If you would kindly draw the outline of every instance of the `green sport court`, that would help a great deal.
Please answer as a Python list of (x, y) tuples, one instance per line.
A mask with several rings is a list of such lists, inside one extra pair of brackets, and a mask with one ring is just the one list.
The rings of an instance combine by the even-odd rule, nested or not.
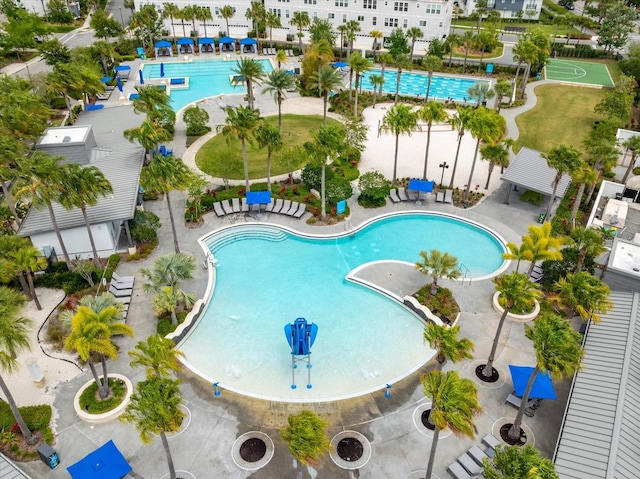
[(614, 83), (605, 64), (592, 62), (558, 59), (549, 59), (548, 63), (545, 67), (545, 79), (567, 82), (613, 87)]

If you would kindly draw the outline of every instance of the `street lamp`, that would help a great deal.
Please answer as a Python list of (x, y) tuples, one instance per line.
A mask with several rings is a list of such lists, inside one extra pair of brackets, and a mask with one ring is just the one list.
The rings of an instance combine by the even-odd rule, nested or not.
[(446, 161), (440, 164), (439, 165), (439, 166), (442, 170), (440, 185), (444, 184), (443, 183), (443, 179), (445, 170), (449, 168), (449, 166)]

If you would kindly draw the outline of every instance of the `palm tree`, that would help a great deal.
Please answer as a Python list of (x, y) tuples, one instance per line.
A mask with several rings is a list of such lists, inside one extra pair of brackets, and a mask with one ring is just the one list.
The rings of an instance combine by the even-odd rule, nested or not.
[(397, 105), (398, 102), (399, 92), (401, 81), (401, 77), (403, 69), (406, 69), (410, 67), (411, 63), (408, 57), (404, 54), (399, 54), (394, 58), (394, 62), (397, 69), (397, 73), (395, 94), (394, 105)]
[(138, 144), (145, 149), (145, 157), (152, 159), (150, 156), (153, 152), (157, 150), (159, 144), (166, 141), (171, 141), (173, 137), (171, 131), (160, 125), (159, 121), (146, 118), (139, 127), (128, 129), (123, 132), (123, 136), (131, 142), (137, 141)]
[[(112, 307), (117, 309), (118, 313), (113, 316), (113, 320), (119, 321), (123, 320), (123, 315), (124, 307), (123, 303), (118, 302), (113, 295), (107, 292), (102, 293), (102, 294), (95, 296), (91, 294), (81, 297), (78, 304), (82, 306), (85, 306), (93, 311), (97, 314), (99, 314), (108, 307)], [(61, 312), (59, 316), (65, 325), (70, 325), (75, 313), (75, 310), (66, 310)]]
[(622, 179), (622, 183), (626, 183), (629, 176), (633, 170), (640, 147), (640, 136), (635, 135), (629, 138), (621, 144), (627, 149), (632, 151), (630, 163)]
[(481, 159), (489, 161), (489, 166), (487, 180), (484, 189), (488, 189), (488, 188), (493, 170), (496, 164), (504, 167), (509, 165), (509, 154), (508, 149), (503, 142), (497, 143), (491, 143), (481, 147), (480, 151)]
[(465, 53), (463, 65), (463, 72), (467, 71), (466, 70), (466, 66), (469, 52), (474, 40), (474, 35), (472, 31), (466, 31), (461, 37), (460, 43), (465, 49)]
[(164, 286), (152, 299), (152, 308), (157, 317), (169, 312), (171, 317), (171, 322), (174, 326), (178, 324), (177, 313), (180, 304), (183, 304), (185, 309), (190, 309), (195, 302), (195, 295), (188, 293), (176, 286)]
[[(275, 59), (280, 70), (282, 63), (286, 62), (288, 57), (287, 58), (287, 53), (282, 49), (278, 49), (276, 53)], [(295, 82), (293, 82), (293, 85), (295, 85)]]
[(610, 299), (610, 288), (603, 282), (588, 272), (582, 271), (577, 273), (569, 273), (565, 278), (561, 278), (554, 285), (554, 290), (558, 293), (550, 298), (551, 302), (561, 308), (568, 309), (568, 316), (573, 317), (576, 313), (584, 320), (592, 320), (599, 323), (600, 315), (608, 312), (613, 308), (613, 304)]
[(62, 171), (58, 163), (63, 157), (53, 157), (44, 151), (36, 150), (32, 155), (28, 164), (19, 173), (19, 178), (15, 190), (15, 198), (30, 202), (32, 207), (39, 208), (47, 207), (56, 236), (68, 267), (72, 270), (72, 264), (62, 237), (53, 208), (53, 202), (57, 202), (64, 193)]
[(281, 109), (283, 100), (286, 96), (286, 92), (295, 86), (295, 78), (284, 70), (278, 69), (268, 74), (264, 83), (264, 88), (262, 89), (262, 93), (270, 93), (273, 97), (278, 107), (278, 128), (281, 133), (282, 131), (282, 111)]
[(441, 277), (453, 280), (457, 279), (461, 274), (458, 265), (458, 258), (447, 252), (443, 253), (435, 249), (431, 249), (428, 253), (422, 250), (419, 254), (423, 260), (415, 263), (415, 269), (426, 275), (430, 275), (433, 279), (431, 290), (431, 295), (437, 294), (438, 281)]
[(255, 84), (259, 85), (262, 81), (265, 75), (263, 70), (262, 63), (252, 58), (244, 57), (236, 61), (236, 67), (232, 69), (232, 73), (243, 77), (246, 84), (249, 108), (254, 109), (253, 85)]
[(450, 427), (455, 436), (466, 436), (470, 438), (474, 438), (476, 430), (473, 420), (474, 416), (482, 410), (477, 398), (477, 392), (475, 384), (469, 379), (462, 379), (456, 371), (443, 372), (438, 370), (433, 370), (421, 377), (421, 381), (425, 394), (432, 402), (430, 420), (435, 426), (425, 479), (431, 479), (440, 431)]
[(329, 65), (323, 65), (318, 72), (313, 73), (310, 78), (310, 88), (319, 90), (323, 99), (323, 122), (326, 126), (328, 100), (330, 91), (337, 87), (342, 83), (342, 79), (336, 70)]
[(33, 280), (33, 273), (39, 271), (45, 270), (47, 266), (47, 261), (36, 247), (24, 244), (26, 245), (8, 253), (8, 257), (16, 269), (20, 271), (22, 275), (26, 276), (29, 290), (29, 295), (34, 301), (38, 310), (42, 310), (42, 306), (41, 306), (36, 293)]
[(197, 12), (200, 7), (197, 5), (187, 5), (182, 9), (182, 13), (184, 18), (190, 20), (192, 24), (192, 29), (193, 35), (197, 36), (196, 26), (195, 25), (195, 21), (197, 16)]
[(495, 110), (499, 113), (501, 109), (502, 101), (504, 97), (511, 94), (512, 86), (511, 82), (503, 78), (499, 78), (495, 84), (493, 88), (496, 97), (495, 104)]
[(207, 37), (206, 22), (213, 19), (210, 9), (200, 6), (198, 6), (195, 12), (195, 19), (201, 22), (201, 23), (204, 28), (204, 36)]
[(412, 65), (413, 61), (413, 57), (415, 44), (417, 40), (424, 37), (424, 32), (418, 27), (412, 27), (407, 30), (406, 35), (407, 39), (411, 40), (410, 52), (409, 61)]
[(385, 74), (386, 66), (391, 64), (395, 61), (393, 57), (389, 52), (384, 52), (378, 55), (377, 60), (381, 67), (380, 75), (382, 76), (384, 82), (380, 85), (379, 92), (380, 96), (381, 96), (385, 78)]
[(239, 139), (241, 143), (246, 192), (250, 191), (248, 164), (246, 150), (246, 142), (252, 143), (251, 137), (252, 133), (261, 121), (259, 110), (255, 110), (250, 107), (239, 106), (235, 108), (229, 106), (224, 109), (227, 115), (224, 124), (217, 125), (217, 133), (222, 134), (227, 137), (227, 143), (235, 139)]
[[(317, 464), (322, 456), (324, 456), (330, 449), (330, 443), (326, 436), (327, 422), (323, 420), (311, 411), (305, 410), (296, 415), (290, 415), (287, 419), (288, 425), (282, 428), (280, 432), (282, 438), (287, 444), (289, 450), (297, 462), (302, 465)], [(298, 468), (298, 477), (301, 477), (301, 472)]]
[(536, 284), (529, 281), (528, 276), (524, 274), (516, 272), (507, 274), (496, 277), (492, 280), (496, 286), (496, 291), (500, 293), (499, 303), (503, 310), (494, 338), (489, 356), (486, 363), (482, 369), (482, 374), (480, 378), (491, 378), (494, 373), (493, 364), (504, 323), (509, 312), (514, 308), (521, 310), (525, 310), (531, 306), (541, 295)]
[(325, 39), (322, 39), (312, 44), (310, 48), (305, 55), (305, 59), (309, 59), (316, 62), (316, 72), (319, 73), (322, 67), (334, 60), (333, 46)]
[[(264, 23), (264, 19), (266, 14), (266, 10), (264, 5), (261, 0), (255, 0), (250, 2), (250, 7), (246, 10), (245, 15), (247, 19), (252, 21), (252, 27), (255, 34), (255, 36), (258, 40), (260, 37), (260, 28), (262, 23)], [(260, 45), (258, 43), (258, 49), (260, 49)]]
[(132, 367), (141, 367), (145, 368), (147, 380), (156, 377), (164, 378), (168, 377), (171, 372), (179, 372), (181, 369), (180, 357), (184, 357), (184, 353), (175, 347), (175, 341), (157, 334), (149, 336), (145, 341), (139, 341), (134, 348), (127, 353), (133, 358), (129, 365)]
[(371, 68), (367, 59), (361, 56), (360, 52), (356, 52), (349, 57), (349, 63), (351, 71), (354, 73), (356, 78), (355, 83), (355, 92), (354, 113), (354, 117), (358, 118), (358, 91), (360, 84), (363, 72), (367, 71)]
[[(25, 302), (25, 296), (9, 288), (0, 287), (0, 371), (10, 374), (17, 372), (20, 366), (16, 358), (22, 350), (30, 349), (29, 334), (33, 324), (30, 319), (20, 316), (20, 310)], [(33, 444), (36, 439), (26, 424), (10, 391), (2, 375), (0, 373), (0, 389), (10, 408), (23, 437), (28, 444)]]
[(119, 418), (124, 423), (134, 423), (144, 444), (148, 444), (152, 442), (155, 436), (160, 436), (167, 460), (171, 479), (176, 479), (176, 473), (166, 434), (172, 432), (178, 431), (184, 419), (184, 414), (180, 408), (183, 399), (178, 380), (174, 380), (160, 377), (155, 377), (139, 382), (136, 386), (136, 393), (132, 395), (125, 411)]
[(268, 191), (271, 191), (271, 183), (270, 176), (271, 172), (270, 168), (271, 164), (272, 153), (279, 151), (284, 147), (283, 137), (279, 129), (267, 123), (263, 123), (255, 130), (255, 137), (260, 148), (267, 148), (267, 187)]
[(428, 102), (433, 74), (434, 71), (442, 68), (442, 61), (440, 57), (433, 55), (428, 55), (423, 58), (422, 63), (423, 68), (427, 69), (428, 75), (428, 83), (426, 92), (425, 97), (425, 103)]
[(269, 40), (271, 43), (273, 42), (272, 37), (272, 28), (281, 28), (282, 24), (280, 19), (275, 12), (267, 12), (265, 18), (265, 24), (269, 31)]
[(183, 30), (183, 37), (187, 37), (186, 33), (185, 20), (189, 18), (189, 13), (190, 15), (189, 9), (185, 6), (177, 11), (175, 14), (176, 18), (180, 19)]
[(583, 350), (581, 344), (581, 335), (573, 329), (569, 322), (552, 313), (546, 313), (537, 318), (533, 327), (525, 324), (525, 336), (533, 342), (536, 355), (536, 364), (525, 388), (518, 413), (509, 431), (509, 437), (513, 439), (520, 439), (522, 421), (527, 403), (535, 380), (539, 372), (547, 372), (555, 379), (561, 379), (565, 377), (571, 377), (581, 369), (581, 363), (583, 355)]
[(519, 246), (512, 242), (507, 242), (506, 247), (508, 252), (503, 254), (501, 258), (508, 260), (517, 260), (516, 271), (517, 273), (519, 270), (520, 262), (527, 259), (527, 251), (525, 243), (521, 243)]
[(146, 268), (141, 268), (140, 272), (149, 281), (143, 284), (143, 291), (148, 292), (160, 292), (164, 286), (179, 286), (181, 281), (192, 279), (196, 266), (193, 256), (183, 253), (170, 253), (157, 258), (154, 262), (154, 266), (152, 271)]
[(423, 175), (423, 180), (427, 180), (427, 170), (430, 146), (431, 130), (434, 123), (441, 123), (447, 120), (448, 116), (445, 110), (444, 104), (434, 101), (430, 101), (417, 111), (418, 118), (426, 123), (427, 127), (427, 137)]
[(557, 188), (564, 174), (566, 173), (570, 174), (580, 166), (581, 160), (581, 154), (573, 145), (562, 144), (551, 149), (548, 154), (543, 156), (547, 161), (548, 166), (556, 171), (554, 179), (552, 183), (553, 189), (546, 212), (545, 221), (549, 222), (551, 218), (551, 210), (556, 197)]
[(61, 204), (65, 209), (70, 210), (76, 207), (81, 209), (91, 246), (96, 267), (100, 267), (101, 265), (87, 213), (87, 206), (95, 206), (98, 201), (98, 197), (113, 193), (113, 189), (110, 183), (104, 176), (102, 172), (95, 166), (88, 166), (84, 167), (70, 162), (65, 168), (65, 172), (64, 185), (66, 190), (65, 194), (61, 199)]
[(25, 143), (16, 137), (9, 135), (2, 135), (0, 138), (0, 183), (3, 195), (18, 227), (22, 224), (15, 208), (15, 202), (9, 186), (17, 177), (20, 165), (24, 160), (26, 147)]
[(466, 91), (472, 101), (475, 99), (477, 103), (476, 106), (485, 105), (486, 107), (486, 100), (495, 97), (495, 93), (488, 83), (484, 82), (476, 82)]
[(29, 301), (34, 299), (30, 291), (30, 287), (25, 279), (24, 272), (12, 258), (12, 254), (23, 248), (32, 246), (30, 242), (27, 238), (23, 238), (15, 235), (0, 235), (0, 282), (5, 283), (11, 282), (13, 278), (17, 278), (21, 286), (23, 293)]
[(474, 344), (467, 338), (458, 339), (459, 325), (451, 327), (443, 325), (438, 325), (429, 321), (425, 327), (423, 335), (424, 341), (430, 344), (428, 345), (437, 351), (436, 359), (439, 364), (438, 368), (441, 369), (447, 359), (454, 363), (464, 359), (473, 359)]
[(487, 31), (482, 31), (477, 34), (474, 39), (475, 47), (480, 50), (480, 57), (479, 62), (478, 73), (480, 74), (482, 70), (483, 60), (484, 55), (486, 47), (495, 43), (496, 42), (495, 33)]
[(343, 53), (344, 43), (344, 38), (348, 31), (348, 26), (345, 24), (339, 24), (336, 29), (340, 35), (340, 56), (342, 57)]
[(579, 273), (582, 269), (586, 257), (588, 256), (594, 258), (606, 251), (606, 248), (604, 242), (604, 238), (601, 232), (595, 229), (582, 227), (581, 226), (573, 229), (570, 236), (570, 240), (573, 246), (578, 248), (579, 253), (575, 273)]
[(554, 466), (553, 462), (549, 459), (541, 457), (540, 452), (528, 443), (523, 446), (511, 446), (507, 447), (499, 446), (495, 448), (494, 455), (491, 461), (485, 463), (483, 472), (485, 479), (511, 479), (515, 478), (538, 479), (559, 479)]
[(380, 86), (381, 89), (384, 84), (384, 77), (381, 75), (377, 75), (373, 74), (369, 76), (369, 82), (371, 83), (373, 91), (372, 93), (373, 95), (373, 107), (375, 110), (377, 95), (377, 91)]
[[(110, 393), (107, 369), (106, 358), (115, 360), (118, 355), (118, 350), (111, 338), (115, 335), (124, 335), (133, 336), (133, 330), (123, 322), (114, 321), (115, 316), (120, 313), (116, 307), (110, 306), (97, 313), (88, 307), (80, 305), (77, 309), (71, 321), (71, 330), (65, 341), (65, 349), (70, 350), (75, 350), (82, 361), (88, 364), (97, 386), (100, 398), (105, 399)], [(99, 355), (101, 359), (103, 372), (103, 378), (102, 383), (97, 374), (93, 360), (93, 354)]]
[(308, 12), (304, 11), (294, 11), (291, 19), (290, 24), (297, 27), (298, 31), (297, 35), (299, 39), (299, 47), (301, 51), (303, 50), (302, 43), (302, 39), (304, 36), (302, 30), (310, 26), (311, 22)]
[(449, 52), (449, 59), (448, 66), (451, 67), (452, 65), (452, 57), (454, 50), (458, 47), (462, 45), (462, 37), (458, 34), (454, 33), (450, 33), (444, 43), (448, 46)]
[(174, 111), (171, 105), (171, 98), (161, 89), (154, 85), (145, 85), (143, 86), (136, 86), (135, 89), (139, 96), (133, 100), (133, 104), (134, 112), (138, 113), (142, 113), (146, 115), (147, 119), (158, 121), (163, 128), (167, 128), (174, 125), (176, 120)]
[(348, 41), (348, 45), (347, 58), (349, 60), (351, 56), (351, 52), (353, 51), (353, 44), (357, 33), (361, 31), (360, 23), (356, 20), (349, 20), (346, 24), (347, 28), (346, 35), (345, 35)]
[(224, 18), (224, 19), (226, 23), (226, 36), (230, 36), (229, 25), (229, 19), (233, 18), (234, 14), (235, 16), (235, 11), (233, 6), (229, 5), (225, 5), (219, 9), (219, 13), (220, 17)]
[(531, 276), (536, 262), (548, 260), (557, 261), (562, 259), (562, 254), (559, 250), (565, 241), (565, 237), (552, 237), (551, 232), (552, 228), (550, 223), (546, 222), (542, 226), (530, 225), (528, 228), (529, 235), (523, 236), (523, 244), (526, 250), (526, 255), (525, 259), (531, 262), (527, 275)]
[(383, 32), (379, 30), (370, 30), (369, 35), (374, 39), (373, 42), (372, 48), (373, 52), (373, 58), (374, 64), (376, 61), (376, 53), (378, 49), (378, 44), (379, 40), (383, 38), (384, 36)]
[(180, 8), (174, 3), (170, 2), (164, 2), (163, 5), (162, 12), (163, 18), (169, 18), (171, 23), (172, 32), (173, 36), (174, 44), (177, 43), (177, 40), (175, 32), (174, 19), (179, 17)]
[(179, 252), (178, 236), (175, 227), (175, 223), (171, 206), (170, 193), (173, 191), (184, 191), (188, 187), (193, 176), (191, 171), (181, 160), (170, 155), (164, 156), (159, 154), (154, 161), (142, 169), (140, 176), (140, 184), (146, 190), (164, 194), (167, 201), (167, 205), (172, 229), (175, 251)]
[(449, 121), (453, 129), (457, 129), (457, 145), (455, 158), (451, 177), (450, 181), (449, 188), (453, 188), (453, 185), (457, 169), (458, 162), (461, 145), (465, 132), (469, 127), (473, 110), (466, 108), (456, 106), (456, 114), (449, 117)]
[(572, 172), (572, 180), (580, 184), (579, 185), (572, 210), (569, 225), (574, 226), (575, 222), (582, 200), (586, 186), (597, 182), (598, 178), (598, 173), (591, 165), (586, 162), (582, 162), (581, 166)]
[(394, 166), (392, 182), (393, 186), (396, 187), (397, 173), (397, 167), (399, 144), (399, 135), (406, 134), (411, 137), (411, 132), (417, 127), (417, 114), (408, 105), (396, 105), (389, 109), (383, 118), (380, 129), (383, 131), (390, 131), (395, 137), (395, 143)]

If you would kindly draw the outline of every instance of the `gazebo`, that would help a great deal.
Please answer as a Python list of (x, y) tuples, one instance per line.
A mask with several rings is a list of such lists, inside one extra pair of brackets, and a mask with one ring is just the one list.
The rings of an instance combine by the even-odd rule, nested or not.
[(194, 44), (194, 40), (190, 38), (181, 38), (177, 40), (180, 55), (181, 54), (193, 54), (195, 53)]
[(220, 49), (221, 52), (235, 52), (235, 39), (226, 36), (219, 39)]
[(201, 38), (199, 38), (198, 41), (199, 50), (201, 53), (210, 52), (212, 53), (215, 52), (215, 42), (213, 38), (205, 37)]
[(155, 57), (164, 56), (173, 56), (172, 47), (172, 43), (166, 40), (162, 40), (157, 42), (154, 46), (155, 50)]
[(258, 53), (257, 46), (257, 41), (252, 38), (248, 37), (240, 40), (241, 50), (242, 53), (253, 53), (257, 54)]

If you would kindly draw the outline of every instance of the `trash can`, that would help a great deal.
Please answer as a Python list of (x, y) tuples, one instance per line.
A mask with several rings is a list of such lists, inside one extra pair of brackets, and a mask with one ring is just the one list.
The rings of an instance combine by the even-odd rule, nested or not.
[(47, 444), (43, 444), (37, 448), (38, 456), (39, 454), (40, 459), (52, 469), (54, 469), (60, 462), (57, 452), (53, 448)]
[(546, 213), (544, 212), (539, 215), (538, 222), (539, 224), (543, 224), (545, 221), (546, 217)]

